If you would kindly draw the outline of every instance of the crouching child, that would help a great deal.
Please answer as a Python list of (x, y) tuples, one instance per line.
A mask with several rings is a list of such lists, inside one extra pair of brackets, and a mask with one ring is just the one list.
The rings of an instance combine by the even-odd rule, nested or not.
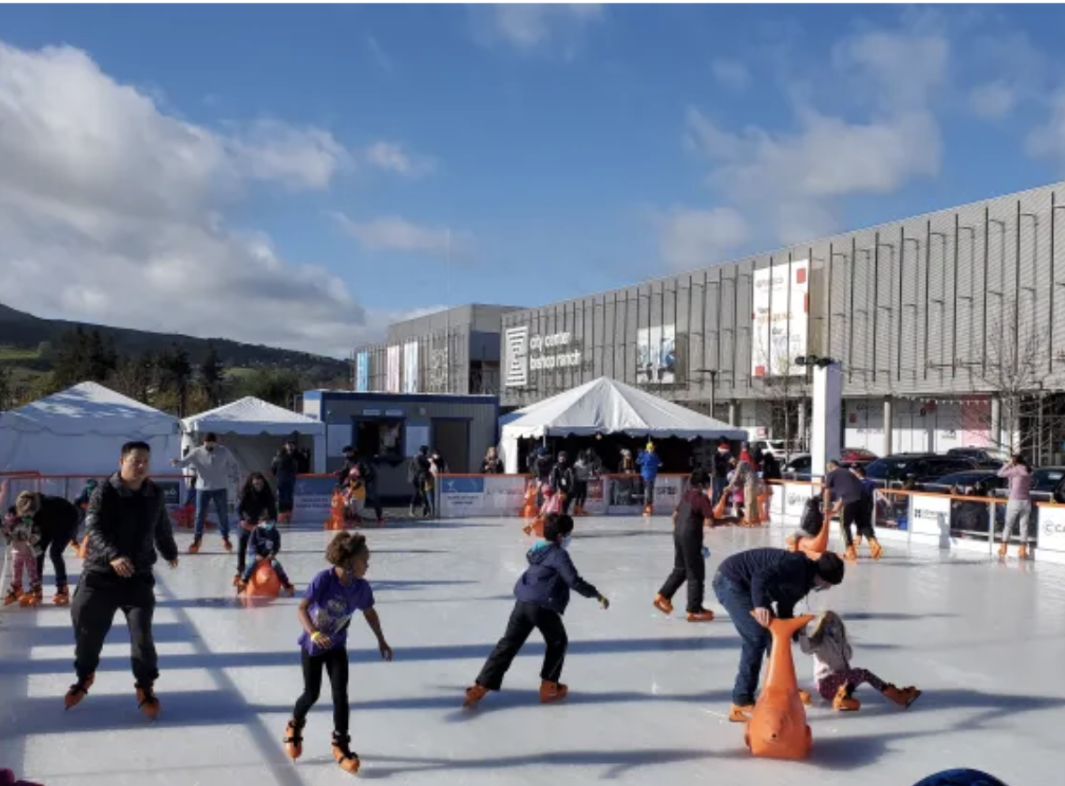
[(259, 559), (268, 559), (283, 589), (290, 597), (294, 595), (294, 588), (281, 564), (277, 559), (281, 546), (281, 535), (272, 520), (262, 520), (249, 535), (244, 571), (237, 589), (240, 594), (246, 593), (248, 582), (258, 566)]
[(506, 673), (533, 629), (539, 630), (545, 641), (546, 651), (541, 673), (540, 702), (547, 703), (564, 698), (568, 692), (567, 686), (559, 682), (568, 644), (568, 640), (562, 617), (569, 602), (571, 589), (584, 597), (597, 599), (603, 609), (609, 608), (609, 601), (593, 586), (580, 577), (568, 553), (574, 522), (568, 514), (550, 514), (544, 521), (543, 537), (526, 553), (529, 566), (517, 582), (514, 591), (516, 602), (503, 637), (489, 656), (474, 685), (467, 689), (464, 707), (475, 707), (489, 691), (499, 691)]

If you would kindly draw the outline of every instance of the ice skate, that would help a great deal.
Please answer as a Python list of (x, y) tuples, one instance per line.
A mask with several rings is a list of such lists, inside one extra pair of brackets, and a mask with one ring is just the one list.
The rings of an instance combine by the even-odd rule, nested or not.
[(22, 585), (18, 583), (14, 583), (9, 590), (4, 599), (4, 605), (7, 606), (12, 605), (19, 602), (20, 599), (23, 594)]
[(880, 559), (884, 550), (876, 538), (869, 538), (872, 559), (875, 561)]
[(201, 538), (195, 537), (192, 544), (189, 546), (188, 553), (194, 555), (199, 553), (201, 545)]
[(714, 620), (714, 613), (710, 610), (704, 609), (697, 612), (688, 612), (686, 617), (688, 622), (708, 622)]
[(70, 602), (69, 590), (67, 585), (58, 585), (56, 593), (53, 598), (54, 605), (59, 606), (68, 606)]
[(282, 592), (290, 597), (294, 597), (295, 592), (295, 588), (293, 584), (289, 583), (284, 583), (286, 584), (282, 584)]
[(303, 740), (302, 735), (303, 724), (299, 724), (294, 720), (290, 720), (287, 725), (283, 741), (287, 755), (294, 761), (300, 758), (302, 754), (302, 744)]
[(842, 685), (838, 690), (832, 702), (833, 709), (840, 711), (855, 711), (860, 710), (861, 702), (852, 696), (852, 688), (847, 685)]
[(852, 561), (857, 561), (858, 557), (854, 546), (853, 544), (846, 547), (843, 557), (845, 560)]
[(568, 694), (568, 686), (562, 684), (544, 680), (541, 684), (540, 691), (540, 701), (545, 704), (564, 699)]
[(1000, 545), (998, 553), (999, 557), (1003, 558), (1007, 557), (1008, 553), (1008, 542), (1003, 541)]
[(799, 688), (799, 695), (800, 699), (804, 705), (808, 706), (812, 705), (812, 698), (811, 694), (807, 691)]
[(921, 695), (921, 691), (912, 686), (900, 689), (892, 684), (888, 684), (883, 691), (883, 695), (887, 698), (900, 706), (907, 708)]
[(35, 607), (40, 606), (43, 602), (43, 590), (40, 584), (37, 584), (28, 592), (22, 595), (19, 599), (20, 606), (25, 607)]
[(224, 548), (227, 553), (231, 553), (233, 548), (232, 544), (228, 536), (224, 536), (222, 540)]
[(650, 505), (645, 506), (645, 507), (643, 511), (643, 516), (647, 516), (648, 517), (652, 515), (652, 506)]
[(750, 715), (754, 709), (754, 705), (742, 705), (730, 704), (729, 722), (745, 723), (750, 720)]
[(1028, 558), (1028, 552), (1026, 544), (1022, 544), (1018, 547), (1017, 558), (1022, 561), (1029, 559)]
[(236, 587), (240, 587), (242, 580), (242, 573), (238, 571), (234, 576), (232, 582), (232, 586)]
[(655, 598), (652, 605), (667, 616), (673, 613), (673, 607), (670, 600), (659, 594)]
[(236, 586), (238, 596), (242, 596), (246, 595), (247, 590), (248, 586), (248, 582), (246, 582), (241, 579)]
[(70, 687), (65, 696), (65, 707), (69, 710), (81, 702), (88, 694), (89, 690), (94, 682), (94, 675), (89, 675), (86, 679), (80, 680)]
[(152, 720), (156, 720), (161, 708), (159, 700), (155, 695), (152, 685), (143, 686), (138, 684), (135, 685), (138, 704), (138, 708), (147, 716)]
[(344, 771), (354, 775), (358, 773), (360, 766), (360, 761), (358, 755), (350, 750), (350, 737), (334, 732), (332, 742), (332, 750), (334, 758), (338, 764)]
[(478, 684), (476, 684), (466, 689), (466, 697), (463, 703), (463, 707), (468, 708), (475, 708), (484, 697), (488, 694), (489, 690)]

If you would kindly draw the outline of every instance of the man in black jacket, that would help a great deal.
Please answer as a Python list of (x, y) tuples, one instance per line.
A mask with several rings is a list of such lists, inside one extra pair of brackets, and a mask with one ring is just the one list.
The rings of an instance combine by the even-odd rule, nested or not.
[(294, 441), (289, 438), (272, 461), (271, 472), (276, 481), (279, 519), (280, 523), (287, 523), (291, 521), (294, 504), (294, 491), (299, 471), (299, 459)]
[(756, 548), (734, 554), (721, 563), (713, 581), (713, 589), (718, 600), (726, 609), (742, 640), (740, 664), (734, 687), (729, 721), (746, 722), (753, 708), (762, 662), (770, 643), (768, 627), (774, 615), (771, 605), (776, 604), (775, 617), (790, 620), (794, 615), (794, 606), (811, 592), (840, 584), (844, 576), (844, 563), (835, 553), (827, 552), (815, 562), (802, 553), (791, 553), (777, 548)]
[(133, 672), (137, 681), (135, 687), (139, 708), (154, 720), (161, 707), (152, 687), (158, 676), (157, 655), (152, 635), (152, 620), (155, 606), (153, 569), (157, 549), (174, 569), (178, 564), (178, 553), (163, 493), (148, 476), (151, 457), (149, 444), (131, 441), (122, 447), (119, 471), (97, 488), (90, 500), (86, 521), (88, 551), (71, 608), (76, 642), (76, 682), (67, 693), (65, 701), (68, 709), (79, 703), (92, 685), (103, 645), (117, 609), (123, 611), (130, 629)]
[[(70, 600), (64, 552), (68, 544), (74, 540), (79, 520), (78, 509), (73, 503), (61, 497), (44, 495), (36, 492), (24, 492), (17, 498), (14, 512), (21, 517), (32, 517), (34, 525), (40, 536), (37, 547), (39, 551), (36, 559), (37, 575), (43, 580), (44, 559), (47, 551), (55, 571), (56, 593), (52, 601), (57, 605), (68, 605)], [(34, 602), (41, 603), (42, 590), (38, 585), (33, 591), (37, 596)]]

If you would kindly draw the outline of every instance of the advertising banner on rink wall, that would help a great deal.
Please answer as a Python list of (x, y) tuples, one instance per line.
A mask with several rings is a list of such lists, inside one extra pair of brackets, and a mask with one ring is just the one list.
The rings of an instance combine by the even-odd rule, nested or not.
[[(484, 517), (521, 517), (525, 493), (531, 478), (525, 475), (443, 475), (438, 480), (438, 517), (443, 518)], [(584, 508), (589, 515), (621, 515), (642, 513), (645, 502), (643, 483), (639, 476), (609, 476), (589, 481), (588, 495)], [(655, 515), (668, 515), (673, 512), (686, 488), (686, 475), (663, 475), (656, 479), (654, 509)]]

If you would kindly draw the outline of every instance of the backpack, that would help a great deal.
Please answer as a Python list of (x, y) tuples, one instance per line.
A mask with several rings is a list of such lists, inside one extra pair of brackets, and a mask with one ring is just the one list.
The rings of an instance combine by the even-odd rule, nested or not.
[(806, 501), (801, 518), (800, 528), (806, 533), (811, 536), (815, 536), (819, 534), (824, 521), (823, 502), (821, 496), (813, 496)]

